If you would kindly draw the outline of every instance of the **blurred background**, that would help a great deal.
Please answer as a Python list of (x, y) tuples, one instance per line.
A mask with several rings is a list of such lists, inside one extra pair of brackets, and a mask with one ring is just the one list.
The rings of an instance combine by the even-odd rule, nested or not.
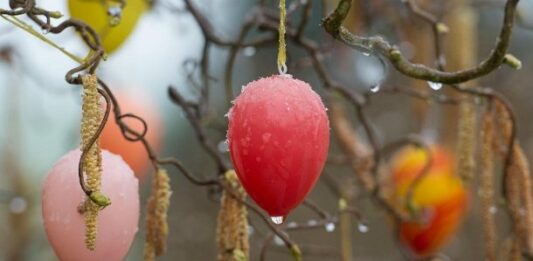
[[(64, 79), (65, 73), (76, 64), (61, 53), (7, 22), (0, 20), (0, 234), (0, 260), (56, 260), (54, 254), (46, 238), (42, 224), (40, 195), (43, 178), (56, 161), (67, 152), (78, 147), (81, 98), (80, 88), (67, 84)], [(156, 138), (160, 155), (177, 157), (198, 176), (212, 176), (217, 170), (201, 148), (181, 109), (172, 103), (167, 96), (168, 85), (174, 85), (191, 100), (198, 94), (187, 76), (196, 69), (188, 63), (201, 59), (204, 38), (198, 24), (186, 10), (181, 0), (161, 0), (143, 14), (126, 42), (100, 65), (99, 75), (109, 83), (119, 99), (131, 97), (131, 104), (146, 103), (149, 108), (142, 108), (137, 113), (156, 127), (149, 129)], [(412, 133), (420, 133), (428, 140), (453, 149), (456, 143), (456, 110), (455, 106), (423, 102), (404, 95), (369, 91), (379, 84), (382, 91), (391, 86), (403, 86), (432, 91), (426, 82), (414, 80), (402, 76), (389, 67), (384, 67), (374, 55), (369, 56), (334, 42), (318, 25), (323, 14), (335, 6), (336, 1), (316, 1), (305, 35), (324, 45), (327, 68), (335, 79), (358, 92), (371, 93), (369, 115), (381, 144), (393, 141)], [(173, 169), (171, 175), (173, 193), (170, 206), (168, 252), (159, 260), (214, 260), (216, 255), (215, 236), (216, 219), (219, 203), (211, 198), (205, 188), (195, 187)], [(428, 24), (413, 16), (400, 0), (377, 0), (373, 1), (357, 1), (346, 26), (363, 35), (381, 35), (398, 46), (410, 59), (433, 66), (435, 62), (431, 29)], [(451, 27), (445, 45), (447, 57), (452, 57), (461, 52), (469, 52), (477, 62), (487, 56), (493, 46), (501, 25), (504, 1), (425, 1), (423, 5)], [(481, 86), (490, 86), (502, 92), (512, 103), (518, 119), (518, 133), (528, 158), (533, 160), (533, 124), (529, 114), (532, 110), (533, 35), (533, 0), (522, 0), (519, 5), (522, 21), (514, 30), (510, 51), (522, 61), (524, 67), (517, 72), (505, 66), (475, 83)], [(363, 226), (354, 221), (353, 232), (353, 250), (356, 260), (403, 260), (385, 213), (362, 195), (354, 204), (369, 223)], [(228, 0), (196, 0), (196, 4), (214, 26), (216, 33), (228, 39), (236, 37), (245, 18), (257, 1)], [(479, 219), (477, 191), (472, 190), (468, 216), (457, 235), (443, 251), (451, 260), (482, 260), (482, 235)], [(247, 47), (240, 50), (236, 58), (233, 79), (235, 92), (251, 80), (276, 73), (276, 48), (274, 44), (258, 47)], [(209, 50), (212, 93), (209, 114), (218, 119), (221, 130), (225, 130), (227, 108), (223, 100), (225, 68), (229, 49), (214, 46)], [(327, 232), (325, 228), (293, 232), (290, 236), (303, 245), (313, 246), (313, 254), (304, 255), (304, 260), (339, 260), (339, 229)], [(324, 90), (305, 53), (289, 43), (289, 73), (310, 83), (317, 92), (323, 94)], [(336, 213), (338, 198), (321, 179), (309, 197), (327, 211)], [(257, 260), (267, 229), (257, 217), (251, 214), (251, 260)], [(78, 36), (71, 30), (60, 35), (48, 35), (51, 39), (79, 56), (84, 57), (84, 49)], [(336, 164), (327, 164), (324, 173), (339, 182), (353, 174), (351, 168)], [(275, 238), (266, 260), (292, 260), (281, 241)], [(316, 214), (300, 206), (289, 216), (289, 221), (314, 223)], [(142, 260), (143, 235), (143, 223), (126, 260)], [(58, 10), (68, 16), (66, 1), (42, 0), (37, 4), (49, 10)], [(146, 199), (150, 185), (150, 169), (140, 166), (148, 175), (140, 180), (142, 206)], [(225, 155), (225, 131), (213, 130), (209, 135)], [(495, 214), (502, 231), (508, 231), (507, 216), (496, 209)], [(332, 134), (330, 158), (341, 153)], [(464, 10), (470, 11), (465, 22), (460, 16)], [(453, 58), (449, 58), (450, 69), (454, 66)], [(354, 119), (357, 132), (363, 132)], [(9, 8), (5, 0), (0, 8)], [(355, 118), (353, 111), (347, 110), (351, 117)]]

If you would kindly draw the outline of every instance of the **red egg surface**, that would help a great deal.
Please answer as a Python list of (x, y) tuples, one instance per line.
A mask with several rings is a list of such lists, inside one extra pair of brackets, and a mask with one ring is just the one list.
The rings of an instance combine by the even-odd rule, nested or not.
[(49, 241), (59, 259), (67, 261), (73, 260), (78, 261), (94, 261), (98, 260), (117, 261), (124, 259), (132, 243), (138, 229), (139, 207), (138, 181), (129, 166), (123, 161), (121, 157), (104, 150), (102, 154), (102, 193), (111, 199), (112, 204), (100, 211), (97, 220), (96, 250), (92, 251), (88, 250), (85, 245), (85, 223), (83, 215), (78, 212), (78, 206), (84, 201), (86, 197), (79, 184), (78, 175), (78, 165), (81, 153), (79, 148), (68, 153), (57, 162), (47, 175), (44, 181), (42, 195), (42, 211), (44, 227)]
[(314, 186), (323, 168), (327, 155), (329, 144), (329, 123), (325, 107), (319, 95), (315, 93), (307, 83), (293, 78), (289, 75), (282, 76), (275, 75), (267, 78), (262, 78), (247, 85), (236, 99), (233, 107), (228, 114), (229, 121), (228, 138), (231, 158), (237, 173), (242, 184), (252, 199), (272, 216), (285, 216), (301, 202)]

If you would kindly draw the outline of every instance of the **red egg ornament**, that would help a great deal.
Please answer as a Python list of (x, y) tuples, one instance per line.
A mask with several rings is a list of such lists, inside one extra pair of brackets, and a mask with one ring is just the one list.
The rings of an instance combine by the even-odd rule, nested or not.
[(78, 166), (81, 153), (78, 149), (70, 152), (61, 158), (48, 173), (44, 181), (42, 193), (42, 212), (44, 227), (49, 241), (59, 260), (93, 261), (98, 260), (115, 261), (124, 260), (138, 230), (139, 206), (138, 180), (128, 165), (119, 156), (112, 154), (107, 151), (102, 151), (102, 193), (111, 198), (112, 204), (101, 211), (97, 218), (97, 226), (96, 247), (94, 251), (88, 250), (85, 244), (85, 222), (83, 216), (77, 209), (86, 197), (80, 186), (78, 178)]
[(298, 206), (314, 186), (324, 166), (329, 146), (329, 123), (325, 107), (319, 95), (313, 91), (308, 84), (289, 75), (276, 75), (251, 82), (244, 87), (241, 93), (235, 100), (234, 105), (228, 114), (229, 121), (228, 138), (231, 158), (239, 178), (243, 186), (252, 199), (272, 216), (274, 222), (281, 223), (291, 210)]

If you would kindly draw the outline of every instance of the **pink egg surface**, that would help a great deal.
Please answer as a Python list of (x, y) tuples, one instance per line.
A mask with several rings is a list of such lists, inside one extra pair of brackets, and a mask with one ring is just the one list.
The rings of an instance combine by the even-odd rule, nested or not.
[(139, 203), (138, 180), (129, 166), (125, 163), (121, 157), (104, 150), (102, 154), (102, 192), (111, 199), (112, 203), (100, 212), (97, 219), (97, 232), (96, 249), (92, 252), (85, 247), (85, 224), (83, 216), (78, 211), (78, 206), (85, 200), (85, 195), (79, 184), (78, 175), (78, 165), (81, 153), (78, 148), (66, 154), (54, 165), (45, 178), (42, 193), (42, 212), (44, 225), (47, 236), (56, 254), (60, 260), (71, 261), (100, 260), (104, 261), (123, 260), (127, 253), (138, 229), (139, 211)]

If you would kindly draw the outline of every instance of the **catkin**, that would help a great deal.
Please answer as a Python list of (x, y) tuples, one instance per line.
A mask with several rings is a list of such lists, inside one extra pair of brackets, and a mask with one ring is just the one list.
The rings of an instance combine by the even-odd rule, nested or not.
[(459, 130), (458, 137), (458, 174), (464, 181), (470, 181), (473, 177), (475, 166), (475, 161), (474, 157), (475, 153), (476, 127), (476, 106), (471, 102), (467, 102), (460, 105), (459, 110), (459, 116), (460, 114), (458, 125)]
[(512, 236), (513, 238), (510, 250), (509, 260), (515, 261), (516, 260), (521, 260), (520, 255), (524, 240), (524, 223), (522, 218), (520, 214), (520, 192), (518, 191), (519, 183), (518, 175), (517, 170), (513, 165), (509, 173), (505, 174), (505, 180), (507, 194), (506, 197), (509, 210), (512, 222), (513, 233)]
[(231, 170), (225, 174), (226, 189), (224, 190), (221, 201), (221, 205), (217, 220), (216, 241), (218, 250), (217, 261), (241, 261), (249, 259), (249, 245), (248, 232), (247, 209), (240, 201), (244, 201), (246, 197), (246, 193), (240, 184), (235, 171)]
[(498, 130), (498, 134), (502, 137), (499, 139), (494, 139), (493, 146), (495, 146), (495, 150), (498, 151), (504, 158), (508, 148), (508, 144), (511, 137), (512, 131), (512, 121), (509, 113), (506, 108), (502, 103), (498, 101), (494, 101), (493, 104), (494, 105), (495, 121), (498, 127), (494, 130)]
[(517, 184), (520, 192), (520, 196), (522, 205), (518, 212), (519, 213), (523, 223), (522, 223), (524, 246), (528, 252), (533, 252), (533, 209), (532, 188), (529, 165), (527, 159), (521, 146), (517, 143), (515, 143), (513, 155), (513, 164), (515, 168), (516, 172), (510, 175), (517, 175), (516, 179), (520, 180)]
[[(533, 253), (533, 204), (532, 185), (529, 165), (527, 159), (521, 146), (517, 140), (514, 141), (513, 152), (509, 173), (506, 173), (508, 182), (507, 187), (508, 193), (509, 207), (514, 224), (515, 232), (528, 253)], [(511, 138), (512, 130), (512, 119), (504, 105), (499, 102), (494, 102), (495, 106), (496, 118), (498, 122), (500, 131), (503, 138), (503, 145), (506, 149), (508, 142)]]
[(483, 118), (482, 127), (481, 150), (481, 165), (480, 170), (481, 174), (480, 187), (481, 185), (482, 215), (486, 257), (486, 261), (497, 261), (496, 250), (496, 230), (494, 213), (491, 209), (495, 207), (494, 198), (494, 182), (493, 178), (494, 170), (494, 155), (492, 141), (494, 138), (492, 112), (485, 112)]
[(516, 235), (511, 235), (505, 239), (501, 244), (501, 247), (499, 253), (499, 259), (497, 260), (506, 261), (521, 261), (522, 259), (522, 255), (520, 243)]
[(168, 234), (167, 214), (170, 202), (170, 197), (172, 193), (170, 186), (170, 179), (165, 169), (158, 169), (152, 183), (152, 191), (147, 203), (146, 233), (146, 237), (144, 249), (144, 258), (146, 261), (155, 260), (155, 257), (163, 254), (166, 249), (166, 241)]
[[(85, 75), (82, 77), (83, 89), (83, 101), (82, 110), (81, 133), (81, 147), (83, 151), (86, 148), (97, 131), (102, 117), (100, 107), (98, 90), (97, 89), (97, 77), (94, 75)], [(93, 192), (100, 192), (102, 167), (101, 149), (97, 140), (88, 151), (85, 157), (83, 168), (86, 178), (86, 183), (89, 190)], [(85, 239), (86, 247), (90, 250), (94, 250), (96, 246), (97, 222), (97, 218), (100, 207), (88, 198), (84, 202), (83, 213), (86, 225), (86, 234)]]

